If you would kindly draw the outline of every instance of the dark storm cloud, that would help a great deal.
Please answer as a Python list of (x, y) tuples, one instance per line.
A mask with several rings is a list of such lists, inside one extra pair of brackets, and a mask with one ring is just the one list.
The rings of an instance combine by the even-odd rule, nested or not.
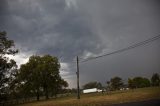
[[(30, 52), (34, 51), (34, 53), (39, 54), (49, 54), (54, 55), (60, 57), (62, 62), (67, 62), (67, 70), (74, 72), (76, 68), (70, 62), (78, 55), (82, 58), (86, 58), (92, 56), (99, 55), (123, 48), (133, 44), (144, 40), (157, 35), (160, 33), (160, 4), (159, 0), (89, 0), (0, 0), (0, 30), (6, 30), (10, 38), (13, 39), (22, 52), (23, 53), (30, 51)], [(160, 68), (158, 64), (160, 61), (159, 52), (160, 54), (160, 45), (159, 40), (154, 42), (143, 47), (119, 54), (114, 56), (102, 58), (85, 63), (80, 64), (81, 76), (81, 85), (88, 81), (95, 80), (101, 81), (103, 82), (114, 76), (120, 76), (124, 78), (135, 76), (145, 76), (149, 77), (153, 72), (159, 72)], [(70, 78), (70, 83), (74, 83), (72, 78)]]
[(144, 39), (147, 37), (155, 35), (159, 33), (160, 24), (159, 20), (160, 16), (160, 8), (158, 2), (153, 1), (149, 0), (144, 0), (140, 1), (136, 0), (135, 1), (129, 0), (120, 0), (122, 1), (114, 0), (103, 0), (99, 1), (93, 0), (94, 1), (88, 0), (79, 0), (79, 4), (81, 4), (80, 8), (82, 8), (81, 10), (87, 14), (89, 14), (90, 18), (91, 19), (93, 23), (92, 27), (96, 32), (102, 39), (103, 42), (103, 39), (105, 44), (107, 39), (109, 45), (110, 41), (119, 41), (129, 39), (127, 43), (131, 41), (131, 38), (133, 41), (137, 41), (137, 38)]
[(4, 25), (5, 23), (5, 19), (8, 14), (8, 7), (7, 9), (8, 5), (8, 4), (6, 0), (1, 0), (0, 3), (0, 15), (1, 25)]
[(70, 60), (77, 55), (82, 54), (84, 50), (90, 50), (90, 48), (96, 48), (97, 43), (99, 38), (92, 33), (87, 21), (85, 21), (85, 17), (80, 13), (79, 15), (78, 10), (74, 10), (74, 8), (68, 8), (66, 4), (65, 0), (53, 0), (55, 1), (48, 0), (47, 2), (42, 0), (37, 2), (36, 0), (26, 0), (28, 1), (20, 0), (15, 0), (13, 1), (9, 0), (8, 3), (9, 6), (5, 7), (9, 11), (8, 18), (6, 15), (5, 24), (0, 26), (4, 29), (7, 28), (7, 31), (11, 37), (13, 39), (20, 45), (30, 51), (35, 50), (39, 54), (45, 54), (47, 53), (52, 54), (58, 56), (64, 56), (66, 62), (69, 58)]

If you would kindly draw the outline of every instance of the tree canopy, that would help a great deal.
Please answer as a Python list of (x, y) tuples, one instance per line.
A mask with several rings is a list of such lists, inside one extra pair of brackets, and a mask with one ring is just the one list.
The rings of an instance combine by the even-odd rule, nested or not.
[(150, 82), (149, 79), (141, 77), (135, 77), (132, 79), (129, 78), (128, 80), (128, 84), (130, 88), (138, 88), (149, 87), (150, 86)]
[(7, 34), (4, 30), (3, 32), (0, 32), (0, 99), (2, 100), (3, 98), (2, 93), (3, 95), (6, 94), (8, 92), (6, 88), (8, 87), (8, 84), (11, 79), (10, 79), (15, 70), (16, 70), (17, 66), (15, 61), (5, 56), (8, 55), (14, 55), (19, 52), (18, 51), (18, 50), (14, 48), (15, 44), (14, 46), (14, 41), (9, 39), (8, 40)]
[(37, 100), (39, 100), (39, 96), (41, 92), (46, 96), (46, 100), (47, 99), (49, 98), (49, 94), (57, 96), (56, 95), (63, 87), (67, 87), (68, 85), (68, 83), (62, 79), (59, 73), (60, 63), (59, 63), (57, 58), (49, 55), (46, 55), (42, 56), (31, 56), (29, 60), (26, 64), (21, 65), (20, 69), (17, 76), (18, 76), (17, 79), (20, 84), (24, 90), (25, 89), (28, 93), (33, 93), (37, 96)]
[(111, 78), (110, 83), (112, 89), (115, 90), (119, 90), (123, 85), (122, 79), (119, 77), (113, 77), (115, 78)]
[(154, 73), (151, 78), (152, 87), (153, 86), (160, 86), (160, 75), (158, 73)]

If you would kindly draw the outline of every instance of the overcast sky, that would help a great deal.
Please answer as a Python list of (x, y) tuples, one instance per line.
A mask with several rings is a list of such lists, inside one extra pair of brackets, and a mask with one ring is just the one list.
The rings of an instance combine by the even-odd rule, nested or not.
[[(118, 50), (158, 35), (160, 34), (160, 0), (0, 0), (0, 31), (6, 31), (9, 38), (14, 40), (17, 48), (20, 50), (19, 54), (14, 57), (18, 65), (28, 62), (28, 57), (34, 54), (39, 55), (49, 54), (57, 57), (60, 59), (62, 70), (61, 74), (64, 79), (68, 81), (71, 87), (76, 87), (76, 70), (75, 57), (79, 55), (80, 60)], [(141, 76), (150, 78), (153, 73), (160, 73), (160, 40), (156, 40), (156, 41), (149, 43), (142, 47), (140, 47), (121, 53), (100, 58), (80, 64), (80, 84), (83, 85), (90, 81), (99, 81), (103, 83), (111, 78), (115, 76), (122, 77), (125, 81), (129, 77)]]

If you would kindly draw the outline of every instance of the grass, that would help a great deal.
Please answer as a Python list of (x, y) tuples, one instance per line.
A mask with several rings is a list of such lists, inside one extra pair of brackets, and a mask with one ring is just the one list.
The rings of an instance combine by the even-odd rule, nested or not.
[(100, 106), (113, 104), (117, 104), (127, 102), (141, 101), (145, 100), (156, 99), (160, 99), (160, 87), (151, 87), (149, 88), (142, 88), (133, 90), (121, 91), (115, 91), (108, 93), (103, 93), (105, 94), (100, 93), (88, 94), (83, 94), (81, 95), (81, 99), (79, 100), (76, 99), (76, 96), (60, 98), (58, 99), (51, 99), (46, 101), (42, 101), (29, 103), (23, 104), (19, 106)]

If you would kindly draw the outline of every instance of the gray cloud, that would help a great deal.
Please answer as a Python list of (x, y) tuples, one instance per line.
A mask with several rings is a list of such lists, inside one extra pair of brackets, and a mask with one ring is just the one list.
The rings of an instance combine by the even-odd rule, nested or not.
[[(38, 54), (49, 54), (61, 57), (61, 61), (67, 64), (67, 70), (70, 69), (71, 73), (76, 71), (75, 64), (71, 65), (71, 61), (78, 55), (82, 58), (86, 58), (88, 56), (92, 56), (110, 52), (118, 49), (126, 47), (133, 44), (144, 40), (157, 35), (160, 33), (160, 2), (157, 0), (133, 0), (86, 0), (26, 0), (1, 0), (0, 7), (0, 30), (6, 30), (10, 38), (14, 40), (19, 49), (24, 53), (29, 51)], [(116, 55), (95, 60), (87, 62), (86, 64), (82, 63), (80, 66), (81, 74), (81, 84), (91, 80), (97, 80), (103, 82), (109, 79), (114, 76), (120, 76), (124, 78), (135, 76), (143, 76), (150, 77), (152, 73), (159, 72), (160, 68), (158, 64), (160, 61), (160, 55), (159, 57), (160, 50), (159, 48), (160, 44), (158, 40), (145, 46)], [(69, 77), (70, 84), (75, 87), (74, 82), (72, 77)]]
[(31, 50), (35, 49), (38, 53), (48, 53), (57, 55), (57, 56), (61, 55), (65, 56), (66, 59), (70, 59), (79, 54), (82, 54), (84, 50), (92, 48), (94, 48), (97, 44), (99, 38), (95, 35), (92, 32), (89, 26), (88, 27), (88, 23), (83, 16), (83, 15), (78, 13), (78, 10), (74, 10), (74, 8), (67, 8), (64, 0), (52, 1), (44, 2), (43, 0), (38, 2), (34, 0), (22, 1), (15, 0), (17, 1), (8, 1), (9, 8), (10, 14), (7, 14), (8, 18), (4, 21), (6, 26), (9, 30), (9, 34), (17, 43), (23, 47), (28, 48), (26, 49)]

